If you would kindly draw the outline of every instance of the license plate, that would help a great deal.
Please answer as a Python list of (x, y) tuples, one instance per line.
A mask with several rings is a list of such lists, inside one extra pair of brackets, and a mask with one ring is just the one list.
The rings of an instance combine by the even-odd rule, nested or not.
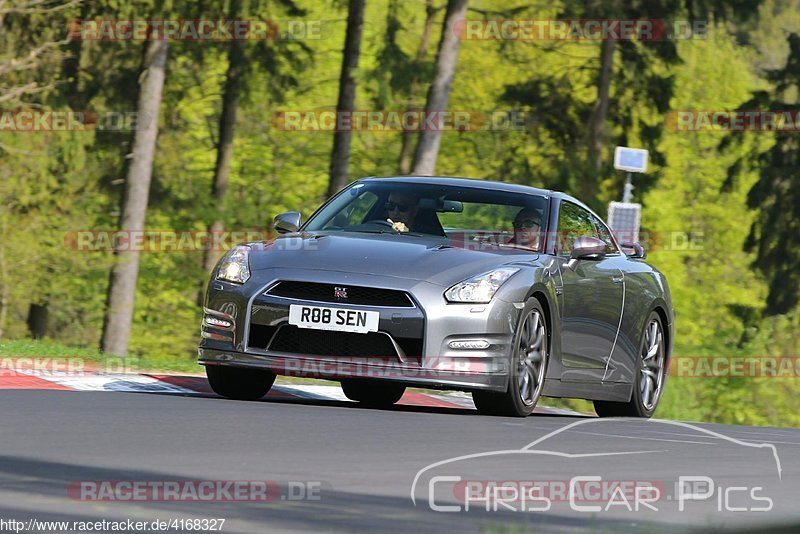
[(377, 311), (353, 310), (348, 309), (298, 305), (290, 305), (289, 312), (289, 324), (302, 328), (363, 333), (378, 331), (380, 313)]

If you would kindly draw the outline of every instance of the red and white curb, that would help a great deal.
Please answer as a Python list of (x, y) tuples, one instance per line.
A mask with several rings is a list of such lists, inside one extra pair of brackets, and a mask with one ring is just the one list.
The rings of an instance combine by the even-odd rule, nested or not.
[[(18, 371), (8, 374), (0, 373), (0, 390), (7, 389), (122, 392), (174, 394), (181, 395), (214, 395), (205, 377), (161, 374), (87, 374), (75, 375), (67, 373), (30, 371)], [(339, 386), (296, 384), (281, 384), (279, 379), (266, 396), (266, 400), (294, 400), (350, 402)], [(469, 393), (453, 392), (449, 394), (430, 394), (408, 389), (398, 404), (403, 405), (436, 408), (465, 409), (475, 409)], [(562, 415), (585, 415), (570, 410), (537, 406), (535, 413)]]

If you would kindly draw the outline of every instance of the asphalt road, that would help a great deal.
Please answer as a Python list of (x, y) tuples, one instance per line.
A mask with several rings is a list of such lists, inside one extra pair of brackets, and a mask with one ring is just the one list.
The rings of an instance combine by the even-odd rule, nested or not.
[[(800, 524), (800, 430), (706, 425), (691, 427), (659, 422), (538, 415), (522, 420), (480, 416), (467, 410), (404, 407), (378, 411), (340, 402), (239, 402), (204, 396), (128, 393), (4, 390), (0, 394), (0, 520), (83, 521), (146, 521), (194, 518), (225, 518), (222, 532), (306, 531), (423, 532), (476, 531), (672, 531), (676, 529), (759, 528), (763, 525)], [(74, 492), (83, 482), (142, 481), (188, 481), (273, 481), (280, 490), (267, 501), (173, 502), (94, 500), (97, 494)], [(630, 512), (634, 499), (618, 494), (612, 507), (575, 476), (599, 476), (604, 483), (626, 481), (658, 488), (658, 497)], [(516, 499), (511, 492), (490, 498), (492, 482), (499, 480), (523, 490)], [(679, 476), (705, 477), (690, 488), (704, 497), (689, 501), (690, 486), (674, 487)], [(524, 493), (526, 481), (545, 481), (545, 493)], [(558, 491), (572, 480), (578, 493), (572, 503)], [(471, 488), (470, 510), (465, 512), (464, 484)], [(524, 450), (525, 446), (575, 422), (572, 426)], [(458, 512), (432, 511), (433, 505), (456, 507)], [(775, 447), (752, 445), (767, 442)]]

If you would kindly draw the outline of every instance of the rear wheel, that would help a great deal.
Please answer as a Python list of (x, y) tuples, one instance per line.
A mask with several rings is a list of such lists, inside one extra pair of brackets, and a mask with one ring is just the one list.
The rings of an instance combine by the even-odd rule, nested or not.
[(221, 396), (237, 400), (258, 400), (269, 392), (277, 376), (269, 371), (254, 369), (213, 365), (206, 365), (206, 372), (209, 383), (213, 391)]
[(347, 379), (341, 381), (342, 390), (348, 399), (373, 407), (388, 407), (399, 401), (405, 392), (405, 386), (400, 385), (389, 382), (384, 382), (364, 380), (353, 380)]
[(637, 376), (634, 380), (634, 386), (630, 402), (594, 401), (595, 411), (599, 417), (633, 417), (648, 418), (653, 415), (660, 399), (666, 378), (665, 373), (666, 348), (661, 319), (657, 312), (652, 311), (645, 325), (645, 330), (642, 336)]
[(473, 400), (478, 411), (483, 414), (521, 417), (525, 417), (531, 414), (541, 394), (546, 373), (548, 358), (548, 332), (544, 311), (540, 302), (534, 298), (530, 298), (524, 307), (514, 337), (508, 389), (503, 393), (476, 391), (472, 393)]

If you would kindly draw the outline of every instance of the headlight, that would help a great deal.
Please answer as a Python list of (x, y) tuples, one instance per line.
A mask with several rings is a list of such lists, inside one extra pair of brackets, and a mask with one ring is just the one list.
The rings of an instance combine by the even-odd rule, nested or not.
[(250, 246), (236, 246), (225, 255), (220, 264), (216, 276), (219, 279), (237, 283), (244, 283), (250, 278), (249, 259)]
[(495, 293), (504, 282), (519, 270), (518, 268), (508, 267), (504, 267), (478, 275), (463, 281), (449, 288), (444, 294), (445, 298), (451, 302), (484, 303), (490, 302)]

